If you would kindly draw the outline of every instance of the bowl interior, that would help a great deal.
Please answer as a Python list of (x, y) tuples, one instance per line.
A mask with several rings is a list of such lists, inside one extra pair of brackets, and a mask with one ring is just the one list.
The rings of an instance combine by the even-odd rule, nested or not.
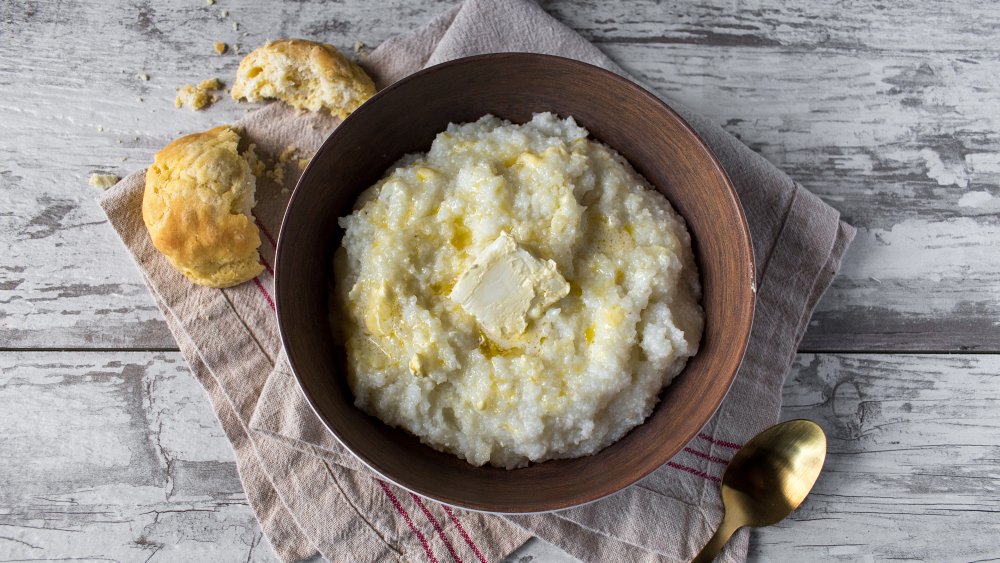
[[(753, 258), (748, 231), (737, 196), (711, 152), (679, 117), (652, 95), (620, 77), (584, 63), (544, 55), (496, 54), (458, 60), (422, 71), (380, 92), (337, 128), (314, 157), (297, 185), (281, 227), (276, 264), (276, 299), (281, 336), (293, 371), (317, 414), (342, 443), (377, 472), (412, 491), (452, 505), (495, 512), (538, 512), (578, 505), (618, 491), (659, 467), (690, 441), (721, 403), (741, 362), (753, 318)], [(511, 471), (489, 467), (474, 467), (450, 454), (438, 452), (355, 408), (344, 374), (345, 359), (328, 326), (328, 300), (333, 254), (343, 237), (336, 218), (349, 214), (359, 193), (377, 181), (401, 155), (428, 149), (433, 138), (451, 122), (470, 122), (488, 113), (520, 123), (543, 111), (574, 117), (592, 136), (622, 153), (686, 217), (702, 279), (706, 326), (699, 352), (666, 390), (650, 418), (613, 445), (590, 457), (551, 461)]]

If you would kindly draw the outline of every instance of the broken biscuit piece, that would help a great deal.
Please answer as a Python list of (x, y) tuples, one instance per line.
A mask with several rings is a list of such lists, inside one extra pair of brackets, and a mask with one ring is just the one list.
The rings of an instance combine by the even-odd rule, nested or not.
[(314, 112), (325, 111), (344, 119), (375, 93), (374, 83), (357, 64), (352, 62), (330, 45), (304, 40), (290, 39), (270, 42), (247, 55), (241, 62), (231, 92), (232, 97), (237, 100), (244, 98), (252, 102), (270, 98), (278, 99), (297, 109)]
[(178, 89), (175, 101), (175, 107), (180, 108), (185, 106), (192, 110), (197, 111), (202, 109), (214, 103), (219, 100), (219, 96), (213, 93), (222, 87), (221, 82), (216, 78), (201, 81), (196, 85), (186, 85)]
[(233, 286), (258, 276), (264, 269), (258, 254), (261, 239), (251, 211), (255, 203), (256, 180), (248, 162), (237, 150), (240, 135), (229, 126), (221, 126), (204, 132), (184, 136), (170, 143), (155, 155), (154, 162), (147, 171), (142, 207), (142, 215), (154, 247), (164, 255), (174, 267), (190, 280), (200, 285), (219, 288)]

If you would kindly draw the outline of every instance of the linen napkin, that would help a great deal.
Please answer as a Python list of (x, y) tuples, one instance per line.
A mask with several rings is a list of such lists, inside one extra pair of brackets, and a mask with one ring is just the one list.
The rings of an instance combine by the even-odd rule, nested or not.
[[(451, 508), (410, 493), (376, 477), (337, 443), (307, 405), (282, 356), (272, 302), (274, 237), (299, 171), (293, 162), (274, 166), (285, 171), (282, 182), (260, 178), (255, 213), (265, 239), (260, 251), (269, 271), (253, 281), (230, 289), (214, 290), (191, 285), (153, 248), (141, 219), (142, 170), (124, 179), (103, 197), (101, 204), (141, 271), (195, 377), (201, 382), (233, 446), (245, 491), (276, 554), (284, 561), (296, 561), (318, 552), (331, 561), (498, 561), (535, 534), (585, 561), (688, 561), (708, 539), (722, 517), (718, 485), (723, 466), (746, 439), (778, 419), (782, 383), (815, 304), (832, 279), (855, 230), (839, 220), (839, 214), (716, 125), (671, 102), (714, 150), (740, 194), (751, 230), (758, 274), (756, 319), (744, 363), (723, 405), (694, 441), (665, 466), (620, 493), (582, 507), (539, 515), (497, 516)], [(507, 51), (540, 52), (574, 58), (625, 74), (595, 47), (528, 0), (468, 0), (413, 33), (386, 41), (362, 62), (381, 88), (425, 66), (468, 55)], [(304, 157), (312, 154), (338, 122), (335, 118), (297, 113), (273, 103), (239, 121), (245, 139), (273, 163), (291, 145)], [(722, 553), (722, 561), (745, 560), (749, 533), (741, 530)]]

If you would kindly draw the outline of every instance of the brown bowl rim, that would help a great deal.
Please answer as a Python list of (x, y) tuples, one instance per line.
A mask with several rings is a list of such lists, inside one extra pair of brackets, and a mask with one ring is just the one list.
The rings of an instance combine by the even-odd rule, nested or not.
[[(575, 65), (588, 72), (595, 72), (602, 77), (634, 90), (672, 116), (687, 134), (695, 140), (708, 158), (717, 174), (722, 178), (726, 193), (739, 218), (740, 256), (748, 267), (749, 297), (745, 305), (747, 321), (739, 338), (739, 359), (725, 383), (725, 392), (703, 422), (702, 426), (712, 419), (726, 398), (744, 361), (756, 315), (756, 266), (750, 230), (740, 198), (714, 151), (681, 115), (660, 98), (638, 83), (604, 68), (571, 58), (539, 53), (504, 52), (475, 55), (451, 60), (422, 69), (403, 78), (380, 90), (351, 114), (328, 135), (316, 153), (322, 152), (328, 145), (335, 143), (344, 123), (353, 119), (360, 119), (375, 106), (375, 102), (409, 81), (424, 77), (450, 67), (503, 58), (518, 58), (556, 61), (562, 64)], [(557, 501), (547, 499), (529, 503), (521, 510), (500, 510), (482, 503), (468, 503), (449, 494), (415, 487), (379, 468), (373, 461), (358, 453), (343, 439), (320, 409), (299, 374), (294, 355), (290, 349), (287, 325), (282, 316), (282, 294), (281, 258), (291, 210), (303, 181), (315, 163), (311, 160), (300, 176), (286, 206), (277, 239), (274, 270), (275, 313), (282, 349), (297, 384), (311, 409), (338, 443), (375, 474), (408, 491), (439, 502), (467, 510), (492, 514), (536, 514), (582, 506), (612, 496), (644, 478), (667, 462), (699, 433), (700, 428), (684, 433), (678, 449), (662, 456), (662, 463), (638, 470), (630, 483), (618, 489), (606, 490), (595, 484), (594, 494), (582, 498), (564, 499)]]

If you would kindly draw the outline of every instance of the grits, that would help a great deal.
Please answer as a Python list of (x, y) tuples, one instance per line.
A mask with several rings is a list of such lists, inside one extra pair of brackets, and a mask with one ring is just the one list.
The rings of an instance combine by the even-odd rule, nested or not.
[[(588, 132), (570, 119), (543, 112), (521, 126), (488, 115), (471, 124), (451, 125), (436, 137), (428, 153), (407, 155), (380, 181), (361, 195), (352, 214), (339, 220), (346, 233), (335, 257), (336, 317), (348, 352), (348, 380), (358, 407), (389, 424), (406, 429), (432, 447), (455, 454), (475, 465), (490, 464), (511, 469), (542, 460), (591, 455), (622, 437), (651, 413), (661, 389), (670, 383), (697, 350), (703, 327), (699, 280), (685, 223), (662, 195), (655, 191), (612, 149), (587, 139)], [(495, 281), (514, 284), (507, 294), (486, 283), (459, 281), (468, 273), (490, 268), (504, 259), (509, 267)]]

